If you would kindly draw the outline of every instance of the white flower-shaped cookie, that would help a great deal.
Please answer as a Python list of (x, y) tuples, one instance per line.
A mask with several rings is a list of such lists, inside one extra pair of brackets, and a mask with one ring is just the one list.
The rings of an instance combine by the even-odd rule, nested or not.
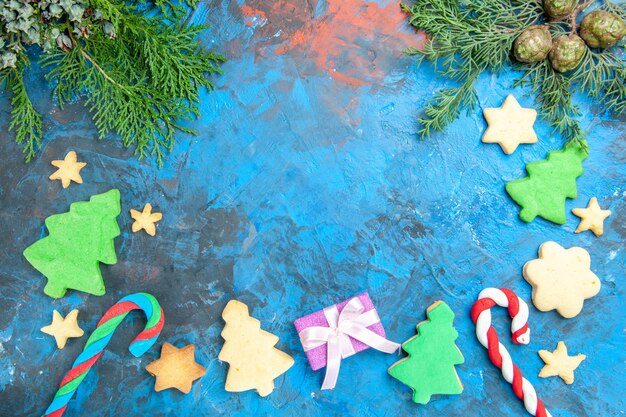
[(599, 278), (590, 270), (590, 255), (585, 249), (578, 247), (573, 247), (569, 249), (565, 249), (555, 242), (550, 241), (542, 244), (538, 250), (539, 258), (525, 263), (523, 270), (523, 276), (533, 287), (532, 295), (533, 303), (540, 311), (549, 311), (554, 309), (565, 318), (570, 318), (579, 314), (583, 307), (584, 300), (592, 297), (599, 293), (601, 285)]

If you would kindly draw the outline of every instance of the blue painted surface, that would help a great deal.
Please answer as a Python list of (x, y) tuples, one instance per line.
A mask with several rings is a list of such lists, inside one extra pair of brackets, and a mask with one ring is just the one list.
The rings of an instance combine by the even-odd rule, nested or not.
[[(592, 195), (613, 212), (600, 239), (589, 233), (573, 234), (578, 221), (571, 213), (563, 227), (539, 220), (526, 224), (517, 219), (518, 207), (504, 194), (504, 182), (525, 175), (524, 166), (563, 144), (542, 121), (536, 124), (540, 143), (521, 146), (512, 156), (505, 156), (497, 146), (479, 142), (485, 126), (480, 109), (456, 121), (446, 133), (423, 142), (416, 138), (415, 116), (433, 91), (445, 84), (426, 66), (418, 68), (399, 51), (419, 40), (403, 22), (394, 2), (364, 3), (353, 0), (309, 3), (282, 0), (275, 2), (215, 2), (202, 5), (193, 18), (212, 25), (204, 40), (230, 58), (215, 92), (202, 95), (202, 118), (192, 124), (199, 137), (180, 136), (180, 142), (161, 171), (148, 161), (138, 162), (113, 140), (96, 141), (96, 132), (80, 102), (61, 111), (51, 101), (40, 71), (31, 72), (29, 88), (44, 116), (46, 138), (36, 161), (24, 166), (10, 134), (2, 133), (3, 168), (0, 174), (0, 229), (2, 233), (0, 275), (0, 415), (36, 416), (46, 408), (63, 376), (87, 339), (71, 339), (65, 349), (57, 351), (53, 339), (38, 330), (49, 322), (54, 308), (64, 314), (78, 307), (80, 324), (89, 333), (107, 308), (125, 294), (147, 290), (159, 299), (167, 315), (161, 339), (178, 346), (195, 342), (197, 359), (208, 371), (187, 396), (175, 391), (153, 392), (154, 379), (143, 368), (159, 355), (156, 348), (135, 359), (126, 348), (145, 323), (139, 314), (120, 327), (103, 357), (70, 403), (67, 416), (273, 415), (296, 416), (482, 415), (495, 416), (524, 415), (524, 410), (477, 342), (468, 312), (480, 289), (487, 286), (508, 286), (530, 303), (530, 288), (520, 270), (546, 239), (587, 249), (603, 286), (598, 296), (586, 302), (581, 316), (569, 320), (531, 308), (532, 341), (529, 346), (511, 346), (504, 311), (493, 312), (495, 325), (512, 355), (555, 417), (616, 416), (624, 413), (624, 293), (626, 214), (626, 120), (599, 113), (589, 101), (579, 96), (591, 148), (579, 185), (579, 198), (567, 201), (567, 209), (585, 206)], [(291, 321), (296, 318), (365, 290), (369, 291), (391, 339), (401, 342), (411, 337), (431, 302), (445, 300), (457, 314), (458, 344), (467, 361), (457, 369), (465, 388), (463, 395), (437, 398), (425, 407), (412, 404), (410, 390), (387, 375), (386, 369), (400, 357), (369, 350), (344, 361), (336, 390), (320, 392), (323, 373), (310, 371)], [(116, 186), (122, 193), (121, 237), (117, 238), (118, 264), (102, 267), (108, 294), (100, 298), (73, 292), (56, 302), (43, 294), (45, 280), (21, 257), (21, 251), (44, 233), (43, 218), (68, 209), (70, 203)], [(265, 399), (252, 392), (233, 394), (222, 390), (228, 365), (216, 359), (222, 343), (220, 311), (232, 297), (245, 302), (267, 330), (280, 336), (279, 347), (295, 357), (295, 366), (276, 381), (276, 391)], [(576, 372), (576, 382), (568, 387), (559, 378), (540, 379), (538, 349), (552, 349), (563, 339), (573, 354), (581, 352), (589, 356)], [(49, 182), (50, 163), (72, 148), (89, 164), (83, 171), (84, 184), (63, 190), (58, 182)], [(146, 201), (165, 214), (155, 238), (130, 232), (129, 208), (141, 208)], [(483, 76), (478, 86), (481, 108), (498, 106), (509, 92), (513, 73), (499, 77)], [(0, 126), (8, 125), (6, 96), (1, 96)], [(522, 106), (532, 106), (532, 99), (515, 90)]]

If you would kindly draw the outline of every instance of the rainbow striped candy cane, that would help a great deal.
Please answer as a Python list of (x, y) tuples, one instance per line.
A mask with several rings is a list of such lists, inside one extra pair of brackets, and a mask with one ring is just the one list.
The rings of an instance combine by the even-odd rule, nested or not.
[(528, 344), (530, 340), (530, 332), (528, 325), (529, 310), (527, 304), (512, 291), (504, 288), (485, 288), (479, 295), (471, 310), (471, 316), (476, 326), (476, 335), (480, 343), (487, 349), (491, 362), (500, 369), (505, 380), (511, 385), (516, 396), (523, 402), (526, 409), (531, 415), (538, 417), (552, 417), (538, 397), (534, 388), (528, 380), (523, 377), (518, 367), (513, 363), (510, 355), (504, 346), (500, 343), (496, 332), (491, 323), (491, 308), (497, 305), (507, 308), (512, 321), (511, 325), (512, 341), (517, 344)]
[(144, 329), (131, 343), (129, 350), (136, 358), (143, 355), (156, 341), (163, 327), (164, 321), (163, 311), (155, 297), (147, 293), (135, 293), (122, 298), (107, 311), (99, 322), (96, 329), (90, 336), (82, 352), (75, 361), (72, 367), (62, 380), (60, 387), (56, 393), (52, 402), (46, 411), (44, 417), (58, 417), (62, 416), (69, 402), (79, 385), (102, 354), (117, 327), (131, 310), (143, 310), (148, 320)]

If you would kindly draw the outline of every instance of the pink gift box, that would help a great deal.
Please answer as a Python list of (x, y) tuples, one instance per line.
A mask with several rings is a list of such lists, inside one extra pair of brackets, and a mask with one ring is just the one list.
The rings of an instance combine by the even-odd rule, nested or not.
[[(323, 310), (320, 310), (313, 313), (295, 320), (294, 324), (299, 334), (304, 329), (314, 326), (330, 327)], [(305, 353), (314, 372), (315, 371), (325, 367), (327, 363), (327, 346), (325, 344), (304, 352)], [(365, 292), (356, 296), (361, 302), (364, 308), (364, 312), (376, 310), (367, 292)], [(349, 338), (355, 352), (344, 357), (347, 357), (371, 347), (349, 336)], [(383, 337), (387, 337), (382, 325), (379, 321), (366, 328)], [(341, 312), (345, 306), (353, 297), (336, 305), (339, 312)]]

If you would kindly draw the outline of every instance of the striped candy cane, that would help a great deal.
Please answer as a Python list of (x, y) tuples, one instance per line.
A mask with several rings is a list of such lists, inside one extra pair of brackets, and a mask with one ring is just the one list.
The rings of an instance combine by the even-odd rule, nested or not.
[(144, 329), (131, 343), (129, 350), (136, 358), (142, 355), (156, 342), (164, 323), (164, 316), (163, 311), (154, 296), (146, 293), (135, 293), (122, 298), (106, 312), (89, 338), (82, 352), (75, 361), (72, 367), (62, 380), (59, 389), (56, 393), (52, 402), (46, 411), (44, 417), (59, 417), (63, 415), (68, 403), (79, 385), (102, 354), (117, 327), (131, 310), (143, 310), (148, 320)]
[(509, 289), (486, 288), (481, 292), (471, 310), (471, 316), (476, 326), (476, 334), (479, 341), (488, 351), (491, 362), (500, 369), (505, 380), (512, 385), (515, 395), (522, 400), (527, 411), (532, 415), (538, 417), (552, 417), (538, 397), (534, 388), (522, 375), (518, 367), (513, 363), (510, 355), (504, 346), (500, 343), (496, 332), (491, 323), (491, 308), (497, 305), (507, 308), (512, 321), (511, 328), (513, 344), (528, 344), (530, 340), (530, 332), (528, 325), (529, 310), (527, 304)]

